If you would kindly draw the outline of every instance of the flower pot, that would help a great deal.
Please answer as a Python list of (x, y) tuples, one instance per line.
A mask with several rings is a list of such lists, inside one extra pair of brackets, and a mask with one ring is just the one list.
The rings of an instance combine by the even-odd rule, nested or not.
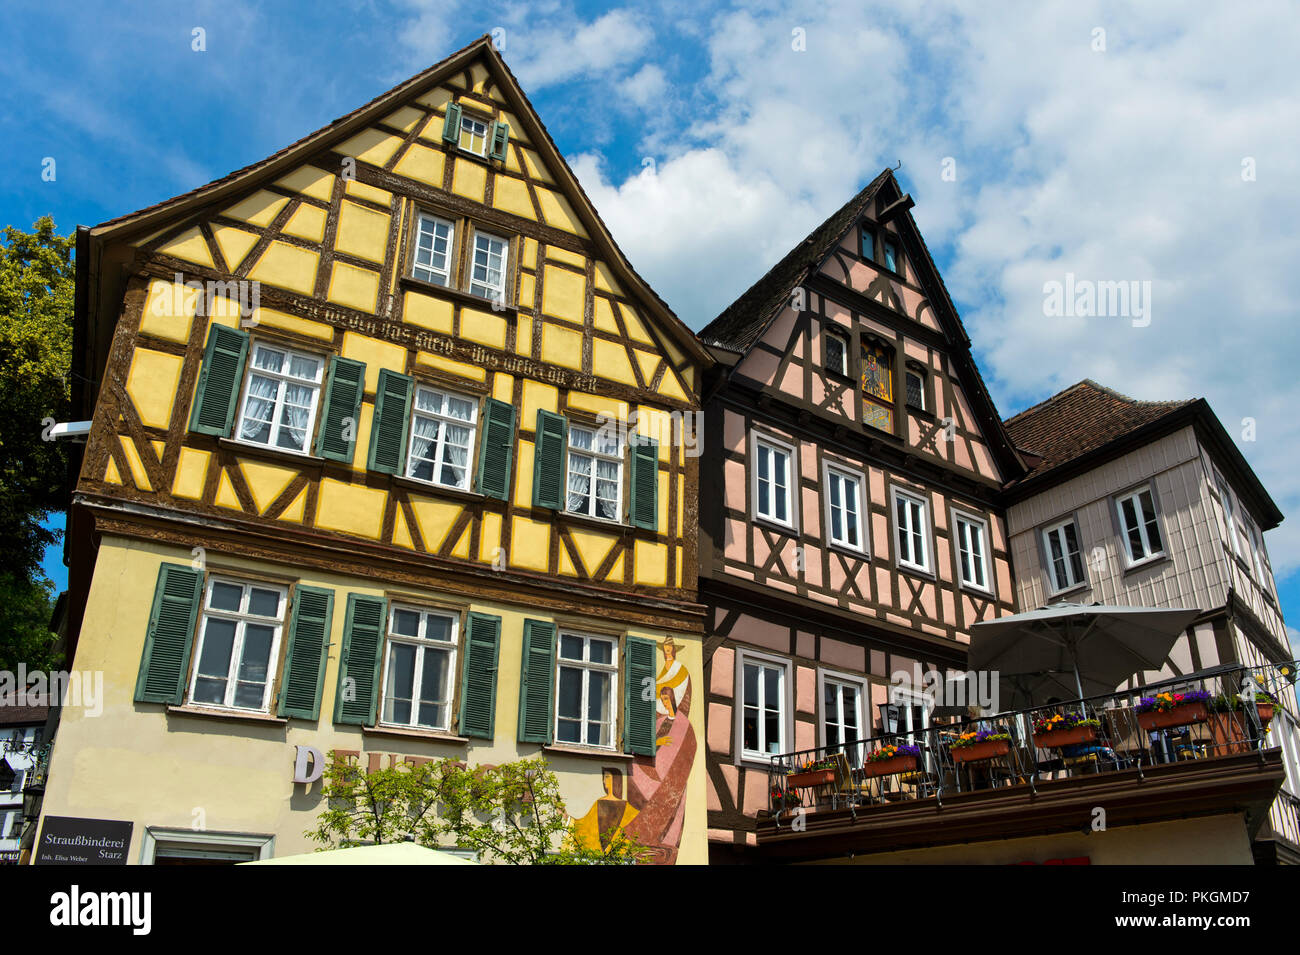
[(1273, 719), (1274, 713), (1274, 704), (1270, 703), (1264, 704), (1257, 704), (1257, 711), (1261, 725), (1265, 726)]
[(862, 768), (862, 775), (869, 778), (916, 771), (919, 769), (919, 757), (912, 755), (904, 754), (882, 760), (866, 762)]
[(1183, 703), (1165, 711), (1157, 711), (1153, 710), (1137, 714), (1138, 723), (1144, 731), (1164, 729), (1205, 722), (1209, 714), (1206, 702)]
[(1089, 742), (1096, 740), (1098, 727), (1092, 726), (1075, 726), (1077, 727), (1059, 729), (1036, 733), (1033, 738), (1035, 746), (1041, 748), (1057, 748)]
[(1211, 751), (1214, 755), (1225, 755), (1249, 751), (1249, 747), (1241, 716), (1233, 712), (1210, 713), (1208, 722), (1213, 745)]
[(835, 769), (821, 769), (792, 774), (787, 776), (786, 781), (787, 786), (793, 788), (802, 788), (833, 783), (835, 779)]
[(984, 761), (1007, 755), (1010, 750), (1010, 740), (986, 740), (985, 741), (966, 746), (952, 747), (950, 751), (956, 763), (970, 763)]

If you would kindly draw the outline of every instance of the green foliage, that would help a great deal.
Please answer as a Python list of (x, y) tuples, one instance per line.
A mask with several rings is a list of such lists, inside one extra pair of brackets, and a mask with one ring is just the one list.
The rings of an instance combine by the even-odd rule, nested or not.
[(59, 442), (43, 440), (43, 418), (66, 420), (70, 402), (69, 374), (71, 361), (74, 296), (73, 236), (57, 236), (51, 217), (39, 218), (32, 233), (6, 226), (0, 246), (0, 541), (0, 575), (34, 582), (45, 546), (58, 542), (59, 533), (40, 526), (50, 513), (65, 509), (66, 450)]
[(305, 835), (331, 849), (410, 840), (430, 848), (474, 849), (482, 862), (512, 864), (633, 864), (646, 857), (645, 848), (621, 833), (614, 835), (605, 851), (583, 847), (573, 836), (556, 777), (541, 757), (502, 765), (469, 767), (453, 759), (434, 760), (416, 765), (402, 763), (370, 772), (337, 754), (324, 770), (322, 794), (326, 801), (315, 828)]
[(25, 664), (28, 670), (49, 672), (62, 666), (62, 656), (52, 653), (56, 638), (48, 626), (53, 608), (53, 583), (44, 578), (34, 581), (0, 573), (0, 671), (17, 672), (19, 662)]

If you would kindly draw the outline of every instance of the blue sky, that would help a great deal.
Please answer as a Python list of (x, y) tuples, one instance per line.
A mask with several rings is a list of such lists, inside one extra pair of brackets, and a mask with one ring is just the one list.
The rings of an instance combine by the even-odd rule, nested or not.
[[(119, 2), (109, 5), (8, 2), (0, 13), (0, 159), (6, 172), (0, 221), (24, 227), (48, 212), (63, 231), (133, 211), (255, 161), (350, 110), (487, 31), (495, 33), (511, 66), (631, 261), (688, 324), (698, 329), (881, 168), (903, 162), (898, 176), (917, 201), (914, 213), (960, 310), (999, 409), (1006, 416), (1086, 376), (1144, 400), (1206, 396), (1232, 436), (1255, 433), (1239, 445), (1289, 519), (1266, 536), (1286, 611), (1300, 610), (1300, 468), (1295, 467), (1300, 428), (1295, 302), (1300, 300), (1300, 122), (1300, 39), (1289, 4), (1104, 3), (906, 4), (835, 0), (801, 3), (466, 3), (461, 0), (343, 0), (337, 3)], [(1090, 280), (1151, 282), (1151, 322), (1045, 315), (1043, 285), (1071, 274)], [(47, 156), (56, 162), (53, 183), (40, 176)]]

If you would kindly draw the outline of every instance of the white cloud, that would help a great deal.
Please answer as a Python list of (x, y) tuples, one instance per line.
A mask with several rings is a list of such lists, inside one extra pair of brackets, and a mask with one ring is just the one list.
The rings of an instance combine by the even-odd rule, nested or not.
[(530, 10), (508, 36), (508, 51), (512, 54), (511, 66), (526, 90), (537, 89), (576, 78), (608, 73), (619, 74), (636, 62), (653, 40), (654, 34), (641, 15), (625, 10), (613, 10), (587, 23), (570, 16), (542, 17)]
[[(654, 175), (607, 183), (593, 162), (580, 163), (579, 174), (631, 259), (682, 317), (698, 329), (882, 167), (905, 160), (899, 177), (918, 202), (914, 214), (930, 245), (946, 260), (945, 279), (958, 302), (1000, 409), (1007, 414), (1087, 375), (1141, 399), (1206, 396), (1231, 435), (1240, 436), (1242, 418), (1256, 418), (1259, 439), (1240, 446), (1286, 514), (1300, 509), (1300, 415), (1295, 301), (1300, 301), (1300, 198), (1300, 73), (1300, 32), (1278, 28), (1292, 16), (1280, 1), (1234, 7), (1118, 6), (1108, 3), (973, 8), (953, 2), (924, 9), (833, 0), (774, 12), (723, 13), (701, 33), (710, 62), (686, 135), (664, 141), (652, 122), (643, 149), (671, 149)], [(1144, 329), (1123, 318), (1061, 319), (1044, 315), (1043, 284), (1071, 273), (1086, 279), (1151, 281), (1153, 320)], [(1282, 574), (1300, 567), (1300, 519), (1268, 534), (1274, 565)], [(791, 28), (806, 30), (807, 53), (790, 50)], [(940, 179), (944, 156), (957, 160), (957, 182)], [(1253, 157), (1258, 179), (1242, 181), (1243, 158)], [(1092, 48), (1097, 27), (1105, 29), (1105, 51)]]

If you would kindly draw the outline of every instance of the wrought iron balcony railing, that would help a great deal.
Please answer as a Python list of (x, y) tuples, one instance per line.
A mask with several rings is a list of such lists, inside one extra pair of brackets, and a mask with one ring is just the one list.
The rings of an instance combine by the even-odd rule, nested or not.
[(1121, 692), (971, 718), (937, 718), (922, 727), (853, 740), (833, 740), (830, 745), (771, 757), (769, 808), (779, 826), (797, 811), (877, 806), (904, 800), (942, 799), (950, 793), (1015, 786), (1036, 787), (1041, 781), (1089, 773), (1142, 772), (1145, 767), (1247, 753), (1277, 746), (1268, 737), (1286, 685), (1266, 671), (1226, 666), (1185, 678), (1168, 680)]

